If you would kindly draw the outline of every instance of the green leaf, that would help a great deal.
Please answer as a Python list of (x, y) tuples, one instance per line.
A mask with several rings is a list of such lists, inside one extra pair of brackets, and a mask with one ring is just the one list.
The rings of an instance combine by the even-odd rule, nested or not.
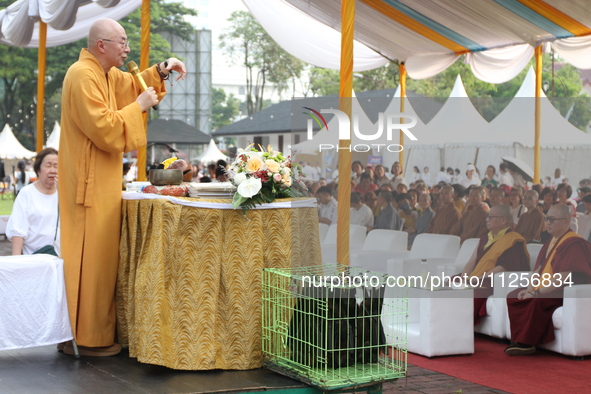
[(236, 209), (243, 203), (248, 199), (242, 196), (238, 193), (236, 192), (233, 197), (233, 199), (232, 204), (234, 209)]

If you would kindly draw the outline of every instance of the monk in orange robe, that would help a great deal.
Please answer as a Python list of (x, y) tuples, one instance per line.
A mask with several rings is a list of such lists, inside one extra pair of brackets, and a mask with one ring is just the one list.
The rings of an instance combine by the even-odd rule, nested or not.
[(460, 221), (454, 225), (451, 231), (452, 235), (459, 235), (462, 243), (469, 238), (479, 238), (488, 232), (486, 225), (486, 217), (487, 213), (482, 204), (485, 197), (485, 192), (483, 186), (479, 186), (472, 189), (470, 192), (468, 200), (469, 206)]
[(541, 233), (545, 230), (544, 215), (542, 211), (538, 207), (538, 201), (539, 197), (537, 191), (533, 190), (530, 190), (525, 193), (523, 203), (528, 212), (522, 213), (516, 226), (515, 231), (523, 236), (527, 241), (541, 241)]
[(534, 271), (541, 276), (548, 273), (553, 280), (548, 283), (535, 287), (531, 283), (528, 288), (516, 289), (507, 296), (508, 312), (513, 343), (504, 350), (507, 355), (528, 355), (534, 353), (537, 345), (550, 342), (555, 339), (552, 317), (555, 310), (563, 305), (563, 289), (565, 281), (571, 281), (575, 284), (591, 283), (591, 244), (570, 229), (570, 222), (571, 214), (568, 206), (561, 204), (556, 204), (549, 209), (546, 220), (548, 232), (553, 236), (544, 245), (539, 254)]
[(439, 207), (427, 230), (427, 233), (438, 234), (452, 234), (451, 229), (452, 231), (453, 226), (461, 220), (461, 214), (457, 207), (453, 204), (454, 190), (452, 186), (446, 185), (440, 191), (438, 202)]
[(483, 316), (486, 316), (486, 300), (493, 292), (491, 277), (498, 272), (521, 271), (530, 271), (529, 256), (527, 251), (525, 238), (511, 230), (513, 223), (513, 216), (508, 205), (498, 204), (491, 208), (486, 218), (486, 226), (489, 232), (481, 237), (475, 253), (468, 262), (462, 271), (462, 275), (483, 278), (482, 285), (474, 290), (474, 325), (478, 324)]
[[(130, 49), (125, 31), (119, 23), (110, 19), (99, 19), (92, 24), (88, 38), (88, 49), (82, 49), (79, 60), (69, 68), (63, 83), (59, 171), (60, 175), (59, 195), (61, 235), (61, 252), (63, 257), (69, 313), (74, 336), (82, 355), (105, 356), (117, 354), (122, 347), (114, 343), (115, 323), (115, 289), (118, 265), (120, 235), (122, 154), (147, 144), (147, 138), (142, 114), (164, 97), (166, 91), (164, 82), (170, 70), (175, 69), (183, 79), (186, 71), (183, 63), (174, 58), (145, 70), (142, 75), (149, 87), (143, 94), (133, 76), (116, 68), (123, 66)], [(73, 354), (72, 344), (62, 344), (61, 349), (68, 354)]]

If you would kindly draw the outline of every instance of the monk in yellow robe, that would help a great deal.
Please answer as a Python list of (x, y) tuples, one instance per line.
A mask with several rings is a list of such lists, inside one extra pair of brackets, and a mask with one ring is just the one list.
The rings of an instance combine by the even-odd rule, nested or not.
[(469, 205), (461, 220), (455, 224), (451, 231), (452, 234), (460, 236), (460, 240), (462, 243), (469, 238), (479, 238), (488, 232), (486, 225), (486, 217), (487, 213), (482, 204), (485, 197), (484, 187), (479, 186), (472, 189), (470, 192), (468, 201)]
[[(133, 76), (116, 68), (123, 66), (130, 49), (125, 31), (119, 23), (110, 19), (99, 19), (91, 26), (88, 38), (88, 49), (82, 49), (79, 60), (69, 68), (63, 83), (59, 171), (60, 177), (59, 193), (61, 236), (61, 252), (63, 257), (69, 313), (74, 336), (82, 355), (105, 356), (117, 354), (121, 347), (114, 343), (115, 323), (115, 289), (118, 264), (120, 236), (122, 153), (146, 145), (147, 138), (142, 114), (164, 97), (166, 91), (163, 79), (167, 79), (170, 70), (178, 71), (183, 79), (186, 72), (184, 64), (174, 57), (141, 73), (149, 88), (143, 93)], [(67, 354), (73, 354), (72, 344), (67, 343), (60, 348)]]
[(541, 241), (541, 234), (545, 229), (544, 214), (538, 207), (538, 202), (539, 196), (537, 191), (533, 190), (529, 190), (525, 194), (523, 202), (524, 206), (527, 208), (527, 212), (521, 214), (518, 221), (515, 231), (523, 236), (528, 241)]
[(513, 216), (508, 205), (499, 204), (492, 207), (486, 217), (486, 226), (489, 232), (481, 237), (475, 252), (462, 271), (462, 275), (481, 278), (481, 286), (474, 289), (474, 325), (478, 324), (483, 316), (486, 316), (486, 300), (493, 292), (491, 277), (496, 273), (514, 271), (530, 271), (529, 256), (526, 247), (526, 240), (519, 233), (511, 231), (513, 223)]
[(438, 203), (439, 206), (434, 217), (431, 221), (429, 228), (427, 229), (427, 233), (438, 234), (452, 234), (451, 231), (454, 225), (460, 221), (462, 216), (460, 211), (455, 205), (453, 201), (454, 195), (454, 190), (452, 186), (446, 185), (440, 191)]

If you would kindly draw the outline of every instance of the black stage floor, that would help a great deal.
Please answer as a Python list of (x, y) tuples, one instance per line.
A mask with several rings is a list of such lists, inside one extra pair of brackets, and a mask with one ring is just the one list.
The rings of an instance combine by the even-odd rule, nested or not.
[(309, 387), (299, 382), (264, 369), (245, 371), (179, 371), (152, 365), (142, 364), (129, 357), (126, 350), (117, 356), (104, 358), (98, 357), (82, 357), (78, 360), (57, 351), (55, 345), (35, 348), (0, 352), (0, 393), (20, 394), (31, 393), (156, 393), (235, 393), (278, 390), (301, 389)]

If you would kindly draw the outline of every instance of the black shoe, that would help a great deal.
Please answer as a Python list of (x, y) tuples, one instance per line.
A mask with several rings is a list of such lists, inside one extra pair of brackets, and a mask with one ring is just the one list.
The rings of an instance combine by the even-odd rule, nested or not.
[(513, 356), (528, 355), (533, 354), (536, 350), (535, 346), (519, 343), (513, 343), (504, 350), (504, 352), (508, 355)]

